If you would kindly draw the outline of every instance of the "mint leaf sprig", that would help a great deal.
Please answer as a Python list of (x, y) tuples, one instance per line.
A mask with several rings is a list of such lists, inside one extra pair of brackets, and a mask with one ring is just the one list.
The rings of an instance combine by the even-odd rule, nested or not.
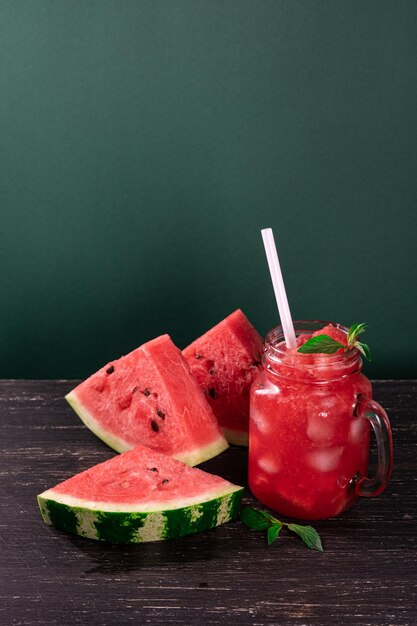
[(268, 545), (270, 545), (278, 538), (283, 527), (287, 527), (291, 531), (297, 534), (308, 547), (315, 550), (323, 552), (323, 549), (320, 537), (314, 527), (282, 522), (275, 518), (265, 511), (250, 507), (246, 507), (240, 511), (240, 520), (250, 528), (257, 530), (267, 530)]
[(308, 354), (322, 353), (329, 354), (335, 354), (339, 349), (347, 350), (353, 348), (357, 348), (369, 362), (371, 359), (370, 349), (368, 345), (358, 340), (359, 335), (360, 335), (366, 331), (366, 323), (360, 323), (358, 324), (354, 324), (348, 329), (347, 340), (347, 346), (345, 347), (342, 343), (337, 341), (325, 334), (315, 336), (306, 341), (303, 345), (298, 348), (297, 352)]
[(357, 339), (360, 335), (366, 331), (367, 327), (365, 323), (361, 323), (357, 324), (354, 324), (349, 328), (347, 338), (348, 348), (356, 347), (365, 357), (369, 361), (371, 361), (371, 356), (369, 347), (366, 343), (361, 342)]

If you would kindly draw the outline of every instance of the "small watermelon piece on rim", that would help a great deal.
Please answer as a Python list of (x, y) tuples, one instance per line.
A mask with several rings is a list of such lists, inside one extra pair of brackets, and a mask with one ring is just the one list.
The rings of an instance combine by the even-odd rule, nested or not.
[(261, 366), (261, 356), (263, 352), (263, 339), (239, 308), (185, 348), (183, 354), (190, 366), (192, 373), (203, 390), (221, 427), (226, 438), (230, 443), (248, 446), (249, 410), (249, 395), (250, 387)]
[(38, 502), (44, 522), (61, 530), (88, 538), (118, 543), (136, 543), (169, 539), (207, 530), (231, 520), (237, 515), (244, 489), (222, 478), (184, 464), (144, 446), (139, 445), (136, 449), (126, 452), (76, 475), (39, 495)]
[[(310, 337), (314, 337), (322, 335), (326, 335), (330, 337), (334, 340), (342, 344), (346, 349), (347, 345), (347, 336), (346, 332), (335, 326), (330, 324), (325, 326), (321, 329), (313, 333)], [(340, 348), (336, 353), (343, 353), (343, 348)]]
[(144, 445), (190, 465), (196, 465), (217, 455), (228, 447), (206, 398), (191, 374), (187, 363), (168, 335), (163, 335), (144, 344), (127, 355), (106, 365), (70, 392), (65, 398), (82, 420), (95, 434), (116, 451), (123, 452)]

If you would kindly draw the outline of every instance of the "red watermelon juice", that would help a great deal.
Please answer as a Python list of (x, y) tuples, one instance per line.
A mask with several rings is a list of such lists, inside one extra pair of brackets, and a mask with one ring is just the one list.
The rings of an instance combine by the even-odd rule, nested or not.
[[(251, 388), (250, 410), (249, 463), (249, 486), (255, 496), (266, 505), (284, 515), (295, 518), (312, 520), (328, 518), (340, 514), (355, 502), (359, 495), (377, 495), (385, 488), (391, 472), (392, 454), (391, 434), (388, 419), (382, 408), (371, 399), (372, 393), (371, 382), (361, 373), (362, 361), (357, 348), (342, 348), (335, 354), (302, 354), (296, 350), (313, 335), (327, 334), (347, 347), (347, 328), (322, 322), (295, 322), (297, 348), (287, 350), (281, 328), (272, 329), (266, 338), (262, 372), (258, 375)], [(376, 477), (367, 479), (371, 423), (377, 436), (379, 461)]]

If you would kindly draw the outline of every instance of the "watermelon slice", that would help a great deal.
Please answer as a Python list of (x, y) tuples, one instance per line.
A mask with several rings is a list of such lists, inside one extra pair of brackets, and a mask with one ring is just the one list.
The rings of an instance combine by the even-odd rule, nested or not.
[(230, 315), (183, 350), (183, 354), (190, 366), (191, 371), (203, 390), (214, 412), (226, 438), (231, 444), (248, 445), (249, 406), (249, 395), (250, 387), (261, 366), (261, 357), (263, 350), (263, 342), (261, 337), (240, 309)]
[(93, 539), (122, 543), (136, 543), (174, 538), (209, 529), (233, 519), (239, 510), (243, 489), (221, 478), (184, 464), (144, 446), (140, 446), (135, 449), (110, 459), (68, 479), (37, 496), (42, 516), (45, 522), (59, 529)]
[(123, 357), (106, 365), (69, 393), (66, 398), (82, 420), (97, 436), (118, 452), (122, 452), (143, 444), (191, 465), (196, 465), (222, 452), (229, 446), (221, 433), (215, 417), (200, 388), (190, 373), (187, 363), (168, 335), (163, 335), (145, 344)]

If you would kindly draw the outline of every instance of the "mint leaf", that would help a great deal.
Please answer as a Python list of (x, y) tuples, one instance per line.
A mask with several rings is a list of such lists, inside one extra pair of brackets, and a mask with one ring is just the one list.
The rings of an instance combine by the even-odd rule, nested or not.
[(355, 341), (355, 342), (352, 347), (356, 347), (365, 357), (368, 361), (371, 361), (371, 356), (369, 346), (363, 342)]
[(347, 342), (349, 347), (353, 345), (360, 334), (364, 333), (366, 330), (366, 324), (364, 323), (360, 323), (358, 324), (354, 324), (349, 328), (347, 338)]
[(318, 534), (314, 528), (310, 526), (304, 526), (296, 524), (288, 524), (288, 529), (300, 536), (303, 541), (309, 548), (317, 550), (323, 552), (323, 549), (320, 538)]
[(370, 350), (368, 345), (364, 343), (357, 340), (360, 334), (364, 333), (366, 330), (366, 323), (361, 323), (359, 324), (355, 324), (350, 327), (348, 331), (347, 340), (348, 348), (357, 348), (369, 362), (371, 359)]
[(255, 509), (251, 507), (244, 508), (240, 512), (240, 517), (241, 521), (245, 523), (248, 527), (257, 530), (264, 530), (270, 527), (271, 523), (269, 514), (258, 509)]
[(324, 334), (313, 337), (306, 341), (303, 345), (298, 348), (297, 352), (307, 354), (319, 353), (332, 354), (336, 353), (340, 348), (344, 349), (345, 347), (343, 344), (331, 338), (330, 336)]
[(278, 522), (269, 527), (268, 532), (268, 545), (271, 545), (278, 537), (283, 526), (282, 522)]
[(308, 547), (319, 551), (323, 551), (323, 549), (320, 538), (318, 534), (313, 527), (287, 523), (281, 521), (275, 518), (265, 511), (250, 507), (246, 507), (240, 511), (240, 519), (249, 527), (256, 530), (267, 530), (268, 545), (271, 545), (278, 538), (283, 527), (286, 526), (290, 531), (297, 533)]

